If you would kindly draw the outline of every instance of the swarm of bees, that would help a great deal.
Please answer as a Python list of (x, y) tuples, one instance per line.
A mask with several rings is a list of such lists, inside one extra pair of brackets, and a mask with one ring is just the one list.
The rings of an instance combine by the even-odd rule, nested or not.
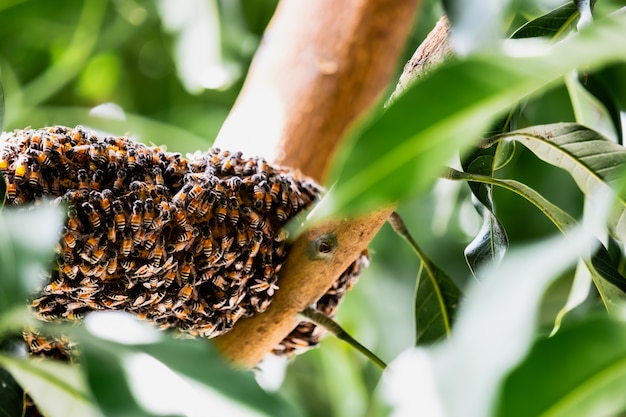
[[(0, 170), (6, 183), (6, 204), (39, 203), (47, 199), (66, 206), (68, 213), (64, 231), (56, 248), (56, 263), (45, 286), (32, 302), (33, 313), (41, 320), (77, 320), (89, 311), (124, 310), (153, 323), (162, 329), (173, 329), (192, 336), (211, 338), (227, 332), (241, 318), (265, 311), (277, 290), (277, 275), (287, 254), (287, 236), (283, 228), (286, 222), (312, 203), (322, 190), (314, 181), (286, 168), (271, 166), (262, 158), (245, 158), (240, 154), (214, 148), (205, 153), (197, 153), (186, 158), (158, 147), (149, 147), (125, 137), (101, 137), (81, 127), (71, 128), (57, 126), (38, 130), (28, 129), (4, 133), (0, 139)], [(316, 305), (321, 312), (332, 315), (345, 291), (352, 285), (368, 257), (364, 253)], [(322, 330), (304, 321), (274, 351), (278, 354), (292, 354), (317, 344)], [(46, 345), (38, 335), (30, 333), (25, 336), (33, 354), (43, 354), (63, 347)]]

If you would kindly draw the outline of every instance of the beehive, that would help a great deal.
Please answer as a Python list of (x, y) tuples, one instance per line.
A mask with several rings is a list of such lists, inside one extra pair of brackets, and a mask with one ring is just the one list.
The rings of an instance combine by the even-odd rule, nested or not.
[[(241, 318), (265, 311), (277, 289), (277, 275), (287, 254), (287, 238), (283, 225), (312, 203), (322, 190), (314, 181), (286, 168), (272, 166), (262, 158), (244, 158), (242, 154), (214, 149), (184, 158), (181, 154), (143, 145), (125, 137), (101, 137), (81, 127), (71, 128), (57, 126), (38, 130), (28, 129), (5, 133), (0, 139), (0, 169), (7, 186), (7, 205), (18, 205), (50, 199), (67, 207), (67, 220), (57, 248), (56, 266), (52, 269), (47, 284), (32, 302), (34, 314), (42, 320), (76, 320), (91, 310), (125, 310), (153, 323), (162, 329), (172, 329), (194, 336), (211, 338), (227, 332)], [(320, 311), (332, 315), (345, 290), (351, 286), (367, 259), (363, 254), (316, 305)], [(309, 323), (303, 323), (274, 350), (278, 354), (291, 354), (317, 344), (321, 331)], [(44, 353), (52, 347), (30, 343), (33, 354)]]

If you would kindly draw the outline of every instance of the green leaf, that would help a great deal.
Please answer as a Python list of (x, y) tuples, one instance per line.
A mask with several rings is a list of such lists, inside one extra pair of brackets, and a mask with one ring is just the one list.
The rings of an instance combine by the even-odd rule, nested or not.
[(574, 29), (580, 13), (576, 5), (571, 1), (533, 20), (528, 22), (515, 31), (510, 38), (519, 38), (548, 37), (557, 40)]
[[(620, 317), (626, 317), (626, 279), (615, 268), (610, 261), (607, 250), (593, 237), (594, 244), (599, 247), (591, 253), (591, 246), (585, 251), (580, 253), (590, 273), (608, 311)], [(547, 200), (538, 192), (522, 183), (513, 180), (493, 178), (493, 177), (471, 174), (450, 170), (449, 179), (462, 179), (496, 185), (509, 190), (523, 197), (535, 206), (566, 236), (570, 235), (572, 228), (578, 224), (569, 214)]]
[(41, 284), (44, 274), (53, 258), (53, 249), (59, 238), (62, 227), (63, 216), (59, 208), (44, 204), (39, 207), (35, 207), (24, 210), (3, 210), (0, 214), (0, 268), (2, 274), (0, 281), (0, 316), (16, 308), (24, 308), (27, 297)]
[[(603, 317), (596, 317), (563, 328), (553, 337), (537, 341), (526, 359), (510, 375), (505, 381), (495, 415), (510, 417), (559, 417), (571, 416), (588, 417), (617, 415), (626, 411), (626, 331), (626, 324)], [(532, 385), (532, 397), (529, 389)]]
[[(511, 139), (521, 143), (533, 152), (538, 157), (544, 161), (567, 171), (573, 178), (581, 190), (591, 198), (598, 197), (598, 192), (602, 196), (616, 194), (611, 187), (611, 182), (615, 180), (622, 174), (626, 161), (626, 148), (611, 141), (595, 131), (580, 125), (571, 123), (556, 123), (558, 124), (542, 125), (519, 130), (498, 136), (499, 139)], [(617, 195), (615, 209), (611, 214), (609, 221), (609, 227), (613, 235), (620, 241), (626, 241), (626, 197)]]
[[(451, 337), (439, 344), (428, 348), (418, 348), (407, 352), (391, 363), (381, 382), (388, 403), (394, 406), (394, 415), (413, 416), (480, 417), (489, 416), (494, 401), (500, 390), (501, 384), (512, 369), (523, 360), (534, 339), (539, 307), (544, 293), (550, 284), (576, 261), (578, 254), (591, 244), (586, 233), (579, 229), (571, 239), (563, 238), (537, 243), (524, 249), (510, 251), (499, 265), (494, 265), (481, 282), (470, 286), (461, 305)], [(535, 393), (526, 385), (524, 392)]]
[(24, 405), (24, 392), (7, 370), (0, 368), (0, 417), (22, 417)]
[(0, 132), (4, 131), (3, 130), (4, 123), (5, 107), (4, 92), (1, 81), (0, 84)]
[[(0, 417), (22, 417), (24, 409), (24, 392), (22, 388), (6, 369), (0, 367)], [(26, 354), (26, 348), (24, 340), (20, 335), (15, 335), (0, 339), (0, 353), (15, 356), (21, 355), (22, 356)]]
[(421, 264), (417, 277), (415, 305), (416, 345), (430, 344), (449, 336), (461, 296), (461, 291), (453, 280), (442, 270), (423, 254), (420, 254)]
[(222, 359), (213, 347), (205, 341), (173, 339), (129, 315), (121, 312), (91, 313), (85, 320), (85, 327), (77, 329), (68, 329), (80, 345), (80, 361), (85, 367), (90, 388), (105, 415), (114, 416), (202, 415), (223, 410), (245, 416), (295, 416), (300, 415), (276, 395), (267, 393), (258, 386), (251, 372), (236, 370)]
[(626, 29), (626, 14), (621, 13), (597, 22), (573, 36), (548, 48), (537, 48), (535, 56), (492, 55), (476, 56), (443, 64), (416, 82), (384, 112), (378, 107), (367, 122), (353, 128), (333, 163), (330, 178), (335, 185), (316, 213), (318, 219), (333, 213), (358, 213), (414, 195), (429, 186), (441, 171), (441, 166), (451, 159), (460, 148), (477, 141), (493, 119), (522, 98), (546, 86), (571, 70), (586, 65), (595, 66), (626, 57), (626, 45), (623, 41), (623, 34)]
[(90, 395), (87, 389), (81, 373), (77, 366), (53, 360), (46, 360), (27, 358), (18, 358), (0, 354), (0, 365), (9, 371), (18, 382), (33, 399), (42, 413), (47, 417), (79, 417), (100, 416), (92, 404)]
[[(504, 228), (494, 213), (491, 184), (475, 183), (469, 183), (473, 196), (474, 205), (483, 219), (483, 224), (477, 235), (463, 251), (468, 265), (473, 275), (477, 277), (477, 271), (487, 264), (500, 261), (508, 248), (508, 240)], [(464, 171), (483, 175), (492, 175), (495, 170), (496, 158), (499, 146), (495, 146), (484, 149), (477, 148), (461, 161)]]

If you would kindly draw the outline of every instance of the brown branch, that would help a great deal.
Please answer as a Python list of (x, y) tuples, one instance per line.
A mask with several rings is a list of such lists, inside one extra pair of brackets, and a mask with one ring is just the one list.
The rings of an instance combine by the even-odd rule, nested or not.
[[(305, 174), (321, 182), (331, 156), (348, 125), (375, 101), (388, 83), (411, 26), (418, 2), (414, 0), (349, 0), (344, 1), (324, 0), (305, 2), (298, 0), (282, 0), (254, 61), (242, 93), (216, 141), (216, 146), (261, 155), (275, 163), (299, 169)], [(316, 227), (299, 237), (291, 248), (279, 280), (280, 290), (266, 312), (238, 322), (232, 331), (216, 339), (216, 343), (226, 356), (241, 366), (253, 367), (300, 322), (297, 314), (319, 298), (369, 243), (391, 213), (391, 207), (361, 218), (353, 220), (343, 219)], [(327, 237), (333, 242), (331, 251), (325, 254), (315, 253), (316, 242)]]

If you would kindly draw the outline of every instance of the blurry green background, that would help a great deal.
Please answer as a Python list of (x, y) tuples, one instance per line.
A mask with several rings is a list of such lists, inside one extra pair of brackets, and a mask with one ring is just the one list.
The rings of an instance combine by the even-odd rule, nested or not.
[[(131, 134), (147, 144), (167, 145), (168, 150), (184, 153), (208, 149), (235, 100), (255, 50), (278, 1), (274, 0), (162, 0), (158, 1), (0, 0), (0, 67), (6, 107), (3, 130), (59, 124), (73, 126), (78, 124), (120, 135)], [(348, 294), (336, 320), (363, 343), (388, 362), (414, 343), (413, 294), (419, 264), (411, 249), (385, 225), (371, 246), (372, 263), (355, 289)], [(346, 345), (329, 337), (318, 348), (291, 361), (281, 390), (306, 410), (307, 415), (359, 416), (368, 414), (367, 405), (381, 372)], [(481, 224), (471, 204), (466, 185), (443, 182), (413, 201), (403, 202), (398, 209), (425, 252), (460, 284), (470, 278), (463, 256), (463, 250)], [(578, 218), (582, 212), (582, 196), (568, 175), (537, 161), (530, 153), (518, 149), (513, 162), (501, 175), (524, 181)], [(554, 228), (537, 210), (516, 196), (495, 190), (496, 208), (514, 247), (554, 233)], [(525, 125), (574, 120), (566, 89), (558, 85), (541, 96), (532, 98), (523, 110), (521, 119)], [(402, 63), (407, 60), (442, 13), (437, 1), (424, 1)], [(541, 7), (518, 1), (520, 7), (508, 18), (512, 28), (543, 13)]]

